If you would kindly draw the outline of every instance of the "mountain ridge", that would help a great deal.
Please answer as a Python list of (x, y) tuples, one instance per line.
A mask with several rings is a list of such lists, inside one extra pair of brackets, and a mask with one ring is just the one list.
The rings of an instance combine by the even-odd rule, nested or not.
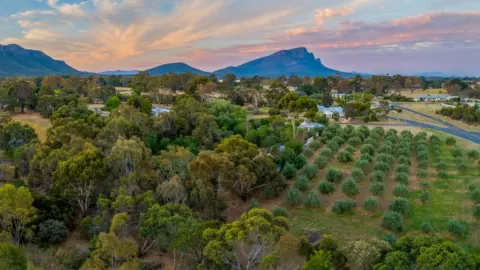
[(173, 62), (175, 63), (170, 63), (164, 64), (145, 70), (147, 72), (151, 75), (161, 75), (171, 73), (184, 73), (188, 72), (199, 75), (208, 75), (211, 73), (193, 67), (185, 63), (181, 62)]

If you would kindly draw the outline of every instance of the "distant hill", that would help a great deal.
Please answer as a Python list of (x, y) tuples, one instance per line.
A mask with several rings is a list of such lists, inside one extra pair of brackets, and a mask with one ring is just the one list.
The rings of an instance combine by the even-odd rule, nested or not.
[(146, 70), (150, 75), (161, 75), (171, 73), (177, 73), (177, 74), (190, 72), (191, 73), (199, 75), (208, 75), (211, 73), (197, 69), (187, 64), (179, 62), (180, 63), (170, 63), (162, 65)]
[(231, 66), (214, 72), (216, 76), (220, 78), (228, 73), (232, 73), (239, 77), (250, 77), (255, 76), (274, 77), (278, 77), (282, 75), (289, 76), (294, 74), (300, 76), (311, 76), (309, 77), (319, 76), (340, 75), (346, 77), (354, 76), (354, 73), (343, 72), (328, 68), (323, 65), (320, 59), (315, 59), (314, 54), (309, 52), (306, 48), (301, 47), (293, 49), (280, 51), (265, 57), (259, 58), (236, 67)]
[(40, 51), (24, 49), (23, 47), (15, 44), (9, 45), (0, 45), (0, 77), (23, 76), (61, 75), (87, 75), (88, 73), (81, 72), (71, 67), (63, 61), (55, 60), (44, 53)]
[(123, 75), (127, 76), (130, 75), (134, 75), (138, 73), (140, 71), (138, 70), (117, 70), (113, 71), (107, 71), (101, 72), (98, 74), (105, 75)]

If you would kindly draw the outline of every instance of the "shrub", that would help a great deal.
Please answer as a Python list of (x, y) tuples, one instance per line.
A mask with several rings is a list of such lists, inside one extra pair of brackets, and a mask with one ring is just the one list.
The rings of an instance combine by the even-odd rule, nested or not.
[(396, 172), (399, 173), (403, 172), (408, 174), (410, 170), (410, 167), (408, 165), (400, 164), (399, 164), (396, 169)]
[(374, 165), (373, 170), (377, 171), (381, 171), (385, 173), (386, 173), (390, 170), (391, 166), (391, 165), (385, 162), (378, 162)]
[(473, 208), (473, 216), (478, 219), (479, 217), (480, 219), (480, 205), (475, 205)]
[(379, 154), (377, 157), (377, 163), (383, 162), (384, 163), (389, 164), (389, 166), (394, 163), (395, 157), (389, 154)]
[(326, 180), (330, 182), (340, 182), (343, 178), (343, 172), (340, 170), (335, 169), (333, 168), (329, 168), (326, 173)]
[(409, 191), (407, 186), (403, 184), (397, 184), (394, 189), (393, 192), (394, 195), (398, 197), (402, 197), (407, 198), (409, 197)]
[(434, 230), (433, 226), (430, 221), (427, 220), (427, 221), (422, 222), (420, 226), (420, 230), (424, 233), (430, 233), (434, 232)]
[[(363, 145), (371, 145), (373, 148), (374, 150), (376, 146), (377, 148), (378, 143), (379, 142), (371, 137), (370, 137), (365, 140)], [(373, 152), (372, 152), (369, 154), (373, 155)]]
[(49, 219), (45, 221), (41, 223), (40, 222), (38, 235), (41, 241), (42, 242), (48, 244), (56, 244), (61, 242), (66, 239), (67, 236), (69, 231), (67, 227), (64, 222), (56, 220), (50, 219)]
[(455, 145), (456, 143), (456, 139), (453, 137), (449, 136), (448, 138), (447, 136), (445, 143), (450, 146)]
[(311, 149), (308, 148), (304, 150), (303, 154), (308, 158), (312, 157), (314, 153)]
[(417, 153), (417, 160), (420, 161), (428, 161), (428, 152), (426, 151), (421, 151)]
[(331, 183), (327, 181), (323, 181), (325, 182), (320, 183), (318, 187), (320, 193), (325, 194), (329, 194), (334, 192), (335, 188), (334, 184)]
[(334, 140), (335, 138), (331, 140), (326, 143), (327, 148), (333, 149), (331, 150), (335, 152), (339, 149), (339, 143), (338, 143)]
[(373, 145), (369, 144), (364, 144), (361, 149), (361, 152), (362, 154), (367, 153), (372, 156), (373, 156), (374, 152), (375, 154), (375, 149)]
[(451, 220), (447, 222), (447, 226), (446, 227), (448, 232), (454, 236), (464, 236), (466, 232), (466, 230), (465, 225), (460, 222), (457, 220)]
[(297, 169), (298, 169), (302, 168), (306, 163), (307, 165), (307, 158), (303, 155), (298, 155), (295, 159), (295, 164), (294, 164)]
[(356, 201), (355, 201), (351, 199), (341, 199), (343, 200), (338, 200), (335, 202), (334, 203), (332, 207), (332, 212), (336, 213), (337, 214), (341, 214), (352, 213), (354, 209), (357, 205)]
[(477, 188), (473, 190), (470, 194), (470, 199), (474, 202), (478, 204), (480, 203), (480, 189)]
[(389, 203), (388, 208), (390, 211), (394, 211), (404, 215), (408, 214), (410, 207), (408, 200), (405, 198), (393, 198)]
[(319, 196), (317, 192), (313, 189), (308, 193), (307, 198), (304, 203), (305, 206), (313, 207), (317, 208), (321, 206), (321, 204)]
[(461, 149), (457, 148), (453, 148), (451, 151), (452, 156), (455, 157), (462, 157), (463, 155), (463, 153)]
[(459, 162), (461, 163), (457, 163), (457, 169), (459, 172), (464, 173), (468, 171), (468, 164), (465, 162)]
[(333, 155), (334, 151), (333, 153), (333, 150), (327, 147), (325, 148), (323, 148), (320, 153), (320, 155), (321, 155), (327, 158), (328, 159), (330, 159)]
[(438, 172), (437, 176), (441, 179), (448, 179), (449, 175), (448, 177), (448, 172), (444, 170), (442, 170)]
[(426, 189), (430, 188), (431, 185), (429, 181), (423, 180), (418, 182), (420, 183), (419, 184), (422, 189)]
[(399, 156), (401, 157), (398, 157), (398, 163), (400, 164), (411, 165), (411, 162), (409, 158), (403, 156)]
[(470, 184), (468, 187), (469, 191), (471, 192), (475, 190), (476, 188), (477, 190), (477, 185), (475, 184)]
[(361, 138), (360, 138), (356, 136), (352, 137), (351, 137), (347, 140), (347, 144), (349, 144), (353, 146), (357, 146), (361, 144), (362, 142)]
[(355, 180), (352, 178), (348, 178), (347, 180), (342, 183), (342, 192), (347, 195), (350, 196), (354, 196), (358, 194), (359, 192), (359, 187)]
[(379, 238), (382, 240), (388, 243), (393, 246), (393, 244), (397, 241), (397, 237), (393, 234), (384, 234)]
[(321, 142), (316, 140), (312, 141), (309, 145), (309, 147), (315, 151), (319, 149), (321, 146)]
[(442, 170), (446, 170), (447, 168), (447, 164), (443, 161), (438, 162), (436, 165), (435, 163), (435, 167), (438, 171)]
[(284, 176), (288, 179), (292, 179), (295, 175), (297, 170), (295, 166), (294, 165), (290, 163), (286, 163), (282, 171)]
[(370, 155), (371, 154), (365, 153), (360, 155), (359, 160), (365, 160), (369, 163), (371, 163), (373, 159), (374, 158)]
[(403, 184), (407, 185), (408, 183), (409, 175), (407, 173), (403, 172), (400, 172), (395, 174), (395, 181), (396, 181)]
[(428, 177), (428, 172), (424, 170), (418, 170), (416, 174), (417, 177), (420, 178), (424, 178)]
[(347, 145), (344, 149), (344, 150), (349, 152), (353, 154), (356, 150), (355, 148), (350, 145)]
[(379, 196), (383, 195), (383, 194), (385, 190), (385, 185), (383, 183), (379, 182), (375, 182), (369, 187), (369, 191), (375, 196)]
[(480, 152), (476, 150), (473, 149), (473, 150), (468, 151), (467, 155), (470, 159), (477, 160), (480, 156)]
[(430, 192), (425, 190), (423, 191), (422, 192), (420, 196), (420, 201), (424, 204), (425, 204), (430, 201)]
[(386, 177), (385, 173), (381, 171), (374, 171), (371, 175), (371, 181), (374, 182), (379, 182), (383, 183), (385, 181), (385, 177)]
[(365, 172), (367, 169), (369, 165), (369, 162), (365, 160), (361, 159), (356, 163), (356, 167), (361, 169), (361, 170)]
[(353, 168), (351, 172), (351, 176), (358, 182), (362, 181), (365, 177), (365, 173), (361, 169), (357, 168)]
[(364, 202), (363, 207), (365, 211), (367, 211), (372, 212), (377, 210), (378, 208), (378, 203), (376, 199), (372, 197), (368, 197)]
[(389, 211), (383, 217), (381, 226), (386, 229), (393, 231), (391, 232), (399, 233), (403, 232), (405, 228), (403, 218), (401, 214), (397, 212)]
[(301, 203), (302, 201), (302, 195), (300, 191), (296, 188), (295, 187), (291, 187), (286, 193), (285, 199), (285, 203), (288, 205), (297, 205)]
[(354, 159), (354, 158), (352, 153), (346, 150), (341, 150), (338, 154), (337, 158), (339, 162), (344, 163), (348, 163), (353, 161)]
[(328, 159), (324, 156), (320, 155), (315, 158), (314, 162), (317, 166), (318, 169), (322, 169), (326, 167), (328, 164)]
[(301, 171), (301, 174), (306, 176), (308, 179), (312, 179), (316, 177), (318, 172), (317, 166), (313, 164), (308, 164), (304, 166)]
[(424, 160), (422, 161), (421, 161), (417, 163), (417, 167), (421, 169), (425, 169), (428, 168), (429, 164), (428, 160)]
[(309, 179), (304, 175), (300, 175), (296, 180), (295, 187), (299, 190), (304, 191), (308, 189), (309, 185)]
[(273, 215), (276, 217), (282, 216), (284, 217), (288, 217), (289, 215), (289, 214), (287, 209), (283, 207), (278, 207), (273, 210)]

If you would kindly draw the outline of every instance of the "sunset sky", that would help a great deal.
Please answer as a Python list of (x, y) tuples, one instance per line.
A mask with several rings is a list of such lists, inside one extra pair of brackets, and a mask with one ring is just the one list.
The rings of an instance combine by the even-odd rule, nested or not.
[(184, 62), (207, 71), (241, 63), (283, 49), (305, 47), (319, 57), (325, 65), (339, 70), (372, 73), (396, 73), (411, 74), (425, 72), (443, 72), (456, 75), (480, 75), (480, 0), (261, 0), (51, 0), (0, 0), (0, 44), (18, 44), (26, 48), (41, 50), (54, 58), (63, 60), (79, 70), (96, 71), (123, 69), (144, 69), (168, 62)]

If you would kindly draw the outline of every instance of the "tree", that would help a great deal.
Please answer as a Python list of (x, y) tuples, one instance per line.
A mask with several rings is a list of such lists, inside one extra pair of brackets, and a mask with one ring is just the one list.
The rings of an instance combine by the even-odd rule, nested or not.
[(391, 248), (390, 244), (384, 241), (375, 239), (368, 240), (359, 240), (352, 243), (347, 246), (345, 254), (346, 254), (350, 262), (359, 269), (371, 269), (382, 257), (382, 255), (389, 251)]
[(5, 126), (0, 126), (0, 149), (8, 150), (12, 150), (23, 145), (27, 144), (31, 141), (38, 138), (38, 136), (35, 131), (30, 125), (26, 124), (24, 125), (19, 122), (11, 121), (4, 125)]
[(10, 243), (4, 243), (0, 242), (0, 269), (5, 270), (27, 270), (28, 266), (28, 262), (26, 257), (23, 252), (21, 247)]
[(192, 132), (192, 137), (198, 142), (200, 146), (206, 149), (213, 149), (214, 145), (216, 145), (221, 139), (221, 131), (218, 126), (214, 116), (207, 114), (203, 114), (197, 118), (195, 128)]
[(105, 173), (104, 159), (99, 150), (92, 146), (91, 146), (86, 149), (64, 161), (60, 162), (57, 169), (54, 174), (54, 185), (62, 192), (64, 196), (74, 199), (78, 204), (83, 215), (85, 215), (89, 207), (91, 199), (98, 190), (103, 185)]
[(21, 112), (22, 113), (24, 113), (24, 109), (26, 105), (33, 105), (36, 103), (36, 99), (35, 92), (36, 88), (34, 84), (31, 82), (23, 80), (22, 80), (14, 82), (10, 87), (9, 90), (9, 94), (12, 99), (20, 106)]
[(39, 230), (38, 235), (41, 241), (48, 244), (56, 244), (62, 242), (67, 236), (69, 231), (65, 224), (61, 221), (56, 220), (52, 219), (49, 219), (39, 225)]
[(118, 96), (112, 96), (106, 101), (104, 109), (107, 111), (112, 111), (118, 108), (122, 103)]
[(171, 203), (181, 203), (186, 197), (186, 191), (179, 177), (175, 176), (170, 179), (166, 181), (163, 181), (157, 188), (157, 194), (164, 202)]
[(326, 107), (328, 107), (332, 106), (333, 102), (333, 98), (330, 93), (325, 93), (322, 98), (322, 105)]
[[(205, 256), (219, 265), (224, 265), (237, 270), (245, 269), (246, 270), (257, 269), (263, 257), (272, 251), (272, 246), (279, 241), (279, 239), (288, 229), (286, 217), (274, 217), (270, 211), (263, 209), (255, 208), (244, 214), (243, 213), (240, 220), (225, 224), (218, 229), (206, 229), (203, 233), (204, 238), (208, 241), (204, 249)], [(245, 256), (244, 264), (240, 259), (240, 256)]]
[(320, 249), (320, 250), (315, 251), (313, 255), (311, 255), (309, 260), (303, 264), (302, 270), (328, 270), (332, 269), (332, 260), (330, 252), (325, 251)]
[(0, 220), (0, 225), (3, 230), (10, 232), (15, 243), (19, 244), (22, 239), (28, 231), (27, 225), (34, 220), (36, 211), (33, 205), (33, 198), (30, 192), (27, 188), (23, 187), (16, 188), (16, 187), (10, 184), (6, 184), (0, 187), (0, 213), (2, 213)]
[(429, 270), (440, 269), (476, 269), (474, 260), (471, 255), (467, 253), (453, 243), (449, 241), (444, 241), (444, 242), (427, 247), (420, 250), (420, 254), (417, 258), (416, 262), (421, 269)]

